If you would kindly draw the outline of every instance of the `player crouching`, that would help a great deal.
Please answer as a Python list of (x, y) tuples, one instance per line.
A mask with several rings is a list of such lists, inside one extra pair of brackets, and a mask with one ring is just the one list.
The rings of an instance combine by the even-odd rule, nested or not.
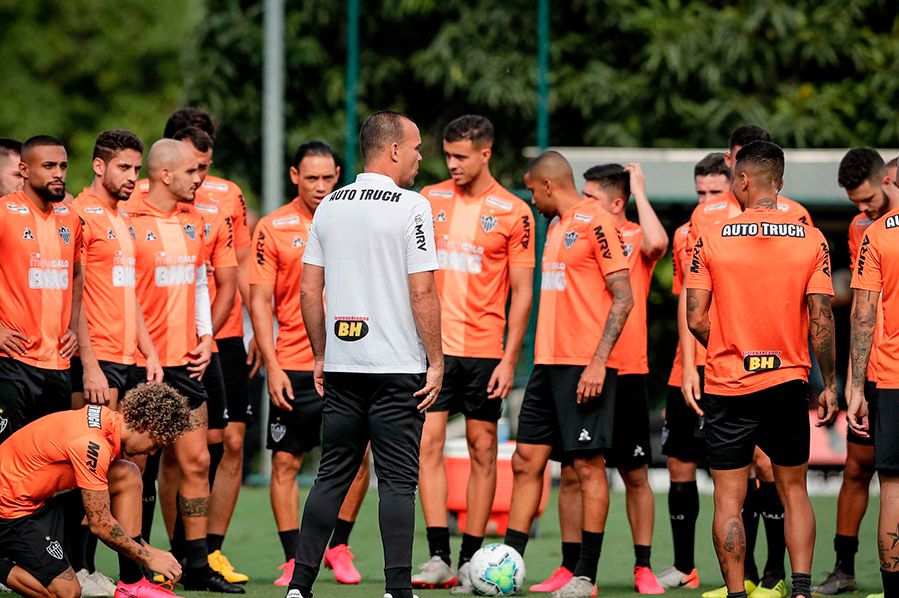
[[(181, 576), (181, 566), (170, 553), (150, 546), (140, 537), (142, 501), (142, 483), (139, 468), (125, 458), (151, 453), (171, 443), (189, 429), (190, 412), (185, 398), (169, 386), (142, 384), (125, 395), (118, 412), (95, 405), (45, 416), (19, 430), (0, 446), (0, 580), (23, 596), (34, 597), (74, 598), (81, 595), (81, 588), (63, 550), (63, 508), (83, 506), (91, 532), (119, 554), (120, 577), (115, 598), (172, 598), (172, 592), (146, 581), (141, 566), (175, 580)], [(79, 488), (81, 500), (71, 491)]]

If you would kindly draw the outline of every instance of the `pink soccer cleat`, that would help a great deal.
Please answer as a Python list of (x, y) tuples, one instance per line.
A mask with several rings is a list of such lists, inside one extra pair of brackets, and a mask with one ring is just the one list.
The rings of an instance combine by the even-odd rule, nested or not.
[(345, 544), (340, 545), (327, 549), (324, 556), (324, 566), (333, 570), (337, 582), (342, 584), (351, 585), (357, 585), (362, 579), (361, 575), (353, 564), (354, 556), (351, 552), (350, 547)]
[(290, 559), (277, 568), (283, 572), (281, 576), (273, 582), (273, 585), (281, 587), (287, 587), (292, 579), (295, 563), (294, 559)]
[(120, 581), (117, 583), (114, 598), (180, 598), (173, 593), (171, 582), (169, 582), (159, 585), (153, 583), (144, 578), (137, 582), (130, 584), (126, 584)]
[(634, 567), (634, 590), (641, 594), (649, 594), (653, 595), (666, 593), (664, 589), (660, 584), (650, 568), (642, 566)]
[(572, 579), (573, 573), (563, 566), (559, 566), (552, 574), (549, 578), (537, 584), (530, 586), (529, 592), (543, 592), (550, 593), (558, 590)]

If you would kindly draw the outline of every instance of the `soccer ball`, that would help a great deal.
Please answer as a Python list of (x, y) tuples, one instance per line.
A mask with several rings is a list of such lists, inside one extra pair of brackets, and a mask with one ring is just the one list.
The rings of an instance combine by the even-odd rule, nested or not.
[(525, 567), (523, 558), (515, 549), (503, 544), (488, 544), (479, 549), (472, 557), (469, 563), (470, 579), (474, 594), (482, 596), (505, 596), (512, 595), (520, 591), (525, 577)]

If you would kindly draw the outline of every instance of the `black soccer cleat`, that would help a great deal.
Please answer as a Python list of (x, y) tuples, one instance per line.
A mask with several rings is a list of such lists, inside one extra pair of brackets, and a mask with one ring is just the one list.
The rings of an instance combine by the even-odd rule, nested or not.
[(245, 590), (242, 586), (230, 583), (219, 573), (207, 566), (205, 568), (194, 570), (185, 569), (181, 582), (185, 590), (190, 591), (206, 591), (218, 593), (233, 594), (244, 594)]

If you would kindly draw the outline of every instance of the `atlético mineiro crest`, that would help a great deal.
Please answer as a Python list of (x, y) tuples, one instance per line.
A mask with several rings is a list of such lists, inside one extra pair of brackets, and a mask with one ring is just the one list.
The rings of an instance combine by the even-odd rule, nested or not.
[(564, 239), (564, 245), (566, 249), (570, 249), (578, 238), (578, 233), (575, 231), (570, 231), (565, 234)]
[(445, 222), (446, 220), (446, 215), (444, 210), (440, 210), (435, 218), (435, 222)]
[(485, 233), (490, 233), (495, 227), (498, 221), (495, 217), (489, 215), (481, 216), (481, 226)]
[(196, 240), (196, 231), (193, 225), (189, 224), (185, 224), (187, 225), (184, 225), (184, 230), (188, 237), (192, 240)]
[[(46, 549), (46, 550), (50, 555), (59, 560), (63, 560), (64, 556), (63, 550), (59, 542), (54, 540), (50, 542)], [(49, 540), (49, 537), (46, 539)]]
[(64, 226), (60, 226), (58, 230), (60, 237), (64, 241), (66, 245), (69, 245), (71, 241), (71, 234), (70, 229)]
[(282, 440), (286, 434), (286, 426), (282, 424), (278, 423), (272, 423), (270, 426), (270, 431), (272, 438), (276, 443)]
[(0, 435), (4, 432), (8, 425), (8, 419), (1, 416), (0, 417)]

